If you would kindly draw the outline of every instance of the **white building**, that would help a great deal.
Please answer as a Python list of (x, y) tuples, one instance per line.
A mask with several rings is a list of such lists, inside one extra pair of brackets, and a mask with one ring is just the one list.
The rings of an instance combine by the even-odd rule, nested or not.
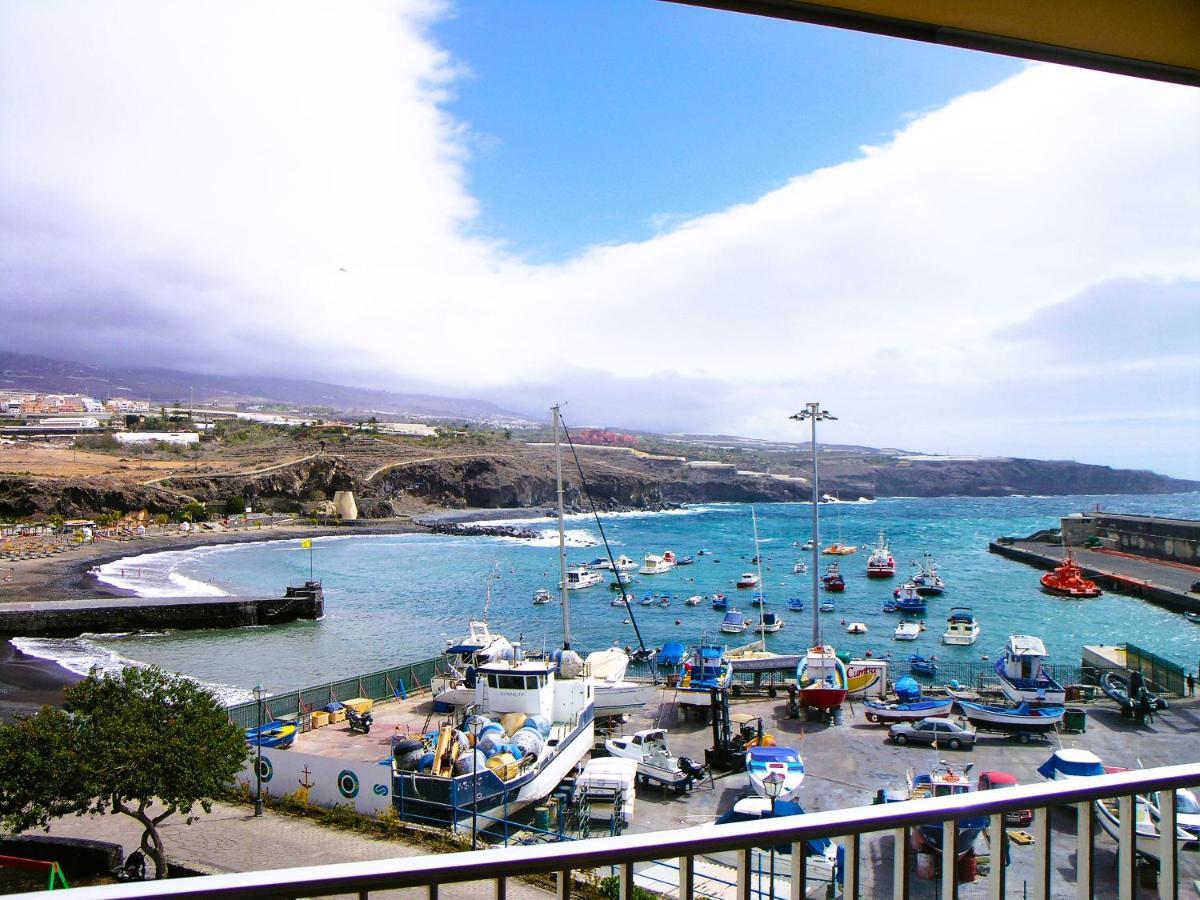
[(117, 432), (112, 435), (120, 444), (131, 444), (153, 442), (160, 442), (179, 445), (185, 445), (198, 444), (200, 436), (195, 432)]

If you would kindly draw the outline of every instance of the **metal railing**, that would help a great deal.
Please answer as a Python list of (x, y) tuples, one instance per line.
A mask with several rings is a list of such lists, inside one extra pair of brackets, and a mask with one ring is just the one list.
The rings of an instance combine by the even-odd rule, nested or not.
[[(843, 842), (844, 858), (839, 877), (842, 897), (909, 897), (912, 855), (909, 846), (910, 831), (919, 825), (942, 823), (945, 858), (958, 857), (956, 819), (989, 816), (988, 837), (993, 849), (1006, 846), (1004, 813), (1033, 809), (1034, 878), (1024, 886), (1030, 898), (1092, 897), (1101, 878), (1116, 877), (1115, 894), (1121, 900), (1138, 897), (1139, 854), (1146, 854), (1146, 840), (1158, 841), (1157, 895), (1164, 900), (1178, 900), (1179, 846), (1176, 837), (1175, 790), (1200, 785), (1200, 762), (944, 797), (837, 810), (758, 821), (562, 843), (266, 871), (76, 889), (75, 895), (86, 900), (169, 896), (199, 898), (298, 898), (352, 893), (367, 899), (372, 891), (408, 888), (426, 889), (429, 900), (437, 900), (441, 888), (455, 883), (490, 881), (497, 900), (506, 899), (509, 879), (548, 873), (556, 875), (558, 900), (569, 899), (576, 877), (616, 867), (622, 900), (634, 897), (635, 864), (666, 860), (678, 865), (680, 898), (696, 897), (697, 861), (701, 856), (736, 851), (736, 900), (750, 900), (754, 896), (752, 855), (755, 847), (791, 845), (793, 859), (802, 860), (807, 840), (835, 837)], [(1096, 872), (1094, 800), (1117, 798), (1120, 816), (1116, 874)], [(1071, 806), (1077, 811), (1075, 880), (1072, 885), (1052, 862), (1051, 810)], [(866, 885), (863, 835), (893, 834), (895, 843), (889, 884)], [(1138, 838), (1135, 831), (1135, 796), (1159, 791), (1162, 838)], [(960, 889), (957, 865), (942, 865), (937, 894), (943, 900), (956, 900)], [(987, 894), (999, 900), (1007, 895), (1004, 863), (992, 861)], [(809, 895), (804, 865), (796, 865), (783, 895), (795, 900)]]

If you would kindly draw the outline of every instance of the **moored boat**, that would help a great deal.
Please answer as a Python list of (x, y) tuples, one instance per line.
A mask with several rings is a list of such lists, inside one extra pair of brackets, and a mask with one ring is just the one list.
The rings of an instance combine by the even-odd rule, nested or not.
[(908, 659), (910, 672), (921, 675), (930, 676), (935, 676), (937, 671), (937, 666), (933, 657), (926, 657), (916, 654), (912, 654)]
[(676, 562), (676, 566), (685, 566), (693, 564), (695, 561), (694, 557), (690, 556), (684, 556), (677, 559)]
[(844, 545), (839, 543), (835, 543), (821, 549), (821, 553), (825, 555), (848, 555), (856, 553), (858, 549), (856, 545)]
[(533, 598), (533, 603), (536, 605), (543, 605), (551, 603), (553, 599), (553, 597), (549, 590), (544, 588), (540, 588), (535, 591)]
[(1081, 568), (1074, 564), (1071, 549), (1067, 546), (1064, 561), (1052, 571), (1045, 574), (1040, 579), (1043, 590), (1054, 595), (1077, 599), (1087, 599), (1101, 596), (1102, 592), (1095, 582), (1085, 577)]
[(862, 622), (851, 622), (846, 625), (846, 632), (850, 634), (855, 634), (857, 635), (866, 634), (868, 630), (868, 626)]
[(617, 572), (613, 581), (609, 583), (610, 590), (619, 591), (633, 583), (635, 580), (633, 576), (627, 573)]
[(835, 611), (835, 604), (833, 600), (827, 598), (820, 601), (819, 608), (819, 612), (831, 612)]
[(881, 530), (878, 542), (868, 558), (866, 571), (869, 578), (889, 578), (894, 576), (896, 571), (896, 564), (889, 547), (885, 534)]
[(670, 571), (674, 566), (665, 560), (664, 557), (653, 554), (647, 554), (644, 558), (643, 564), (638, 573), (644, 575), (652, 575), (663, 574)]
[(745, 631), (748, 625), (747, 621), (744, 617), (737, 609), (727, 611), (719, 627), (722, 632), (729, 633), (741, 633)]
[(741, 574), (736, 583), (737, 588), (744, 589), (754, 588), (758, 586), (760, 582), (759, 576), (752, 572)]
[(927, 609), (927, 601), (924, 595), (920, 594), (915, 585), (910, 581), (893, 591), (893, 603), (898, 611), (909, 613), (924, 613)]
[(807, 564), (803, 561), (797, 561), (793, 567), (793, 574), (802, 575), (808, 572)]
[(920, 637), (921, 627), (919, 623), (914, 622), (907, 620), (903, 620), (896, 626), (893, 637), (895, 640), (906, 641), (913, 641)]
[(691, 607), (698, 606), (701, 604), (704, 598), (700, 595), (692, 595), (685, 599), (684, 604)]
[(826, 573), (821, 577), (822, 586), (826, 591), (838, 593), (845, 591), (845, 583), (843, 577), (840, 572), (840, 565), (836, 562), (832, 562), (827, 565)]
[(712, 596), (711, 601), (711, 605), (714, 610), (725, 610), (728, 606), (728, 602), (726, 596), (720, 592)]
[(919, 569), (918, 573), (911, 578), (911, 582), (914, 586), (917, 592), (923, 596), (940, 596), (944, 591), (945, 587), (944, 582), (938, 573), (938, 566), (929, 553), (925, 553), (921, 563), (914, 563)]
[(788, 603), (788, 610), (797, 612), (805, 610), (805, 604), (803, 598), (789, 598)]
[(980, 635), (981, 629), (969, 607), (953, 607), (948, 618), (946, 631), (942, 634), (942, 643), (950, 645), (973, 645)]
[(565, 585), (567, 590), (578, 590), (594, 586), (604, 582), (602, 577), (598, 572), (582, 566), (567, 569)]
[(770, 612), (763, 612), (760, 617), (759, 621), (754, 627), (762, 633), (775, 633), (781, 630), (784, 626), (784, 621), (777, 614)]
[(1001, 658), (996, 661), (994, 669), (1000, 679), (1002, 691), (1009, 700), (1016, 702), (1027, 702), (1060, 705), (1065, 702), (1065, 688), (1049, 674), (1045, 664), (1048, 655), (1045, 646), (1040, 638), (1027, 635), (1010, 635)]
[(621, 572), (628, 572), (636, 570), (639, 564), (634, 560), (625, 555), (619, 555), (616, 560), (616, 569)]

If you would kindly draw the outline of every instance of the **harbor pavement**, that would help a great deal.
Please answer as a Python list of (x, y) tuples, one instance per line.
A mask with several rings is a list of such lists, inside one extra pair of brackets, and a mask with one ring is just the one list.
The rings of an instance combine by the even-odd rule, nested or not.
[[(422, 847), (322, 826), (305, 819), (264, 810), (262, 818), (255, 817), (251, 806), (215, 804), (210, 815), (200, 811), (196, 821), (186, 826), (184, 816), (171, 817), (160, 830), (170, 861), (189, 869), (210, 874), (263, 870), (420, 856), (430, 851)], [(122, 843), (126, 855), (139, 846), (141, 826), (128, 816), (110, 815), (82, 818), (70, 817), (54, 821), (49, 834)], [(439, 896), (459, 900), (492, 900), (495, 895), (492, 882), (446, 884), (439, 889)], [(507, 896), (526, 900), (548, 900), (554, 892), (511, 880), (507, 886)], [(371, 891), (372, 898), (426, 898), (425, 889)]]

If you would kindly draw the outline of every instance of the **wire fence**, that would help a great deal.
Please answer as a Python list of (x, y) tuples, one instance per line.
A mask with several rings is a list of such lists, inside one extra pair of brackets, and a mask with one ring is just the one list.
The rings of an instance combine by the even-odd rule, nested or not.
[[(361, 697), (379, 701), (408, 696), (428, 689), (433, 676), (446, 668), (448, 657), (440, 656), (405, 665), (271, 696), (263, 701), (263, 720), (267, 721), (288, 717), (299, 717), (323, 708), (328, 704)], [(227, 709), (230, 719), (241, 728), (257, 727), (259, 712), (257, 702), (253, 700)]]

